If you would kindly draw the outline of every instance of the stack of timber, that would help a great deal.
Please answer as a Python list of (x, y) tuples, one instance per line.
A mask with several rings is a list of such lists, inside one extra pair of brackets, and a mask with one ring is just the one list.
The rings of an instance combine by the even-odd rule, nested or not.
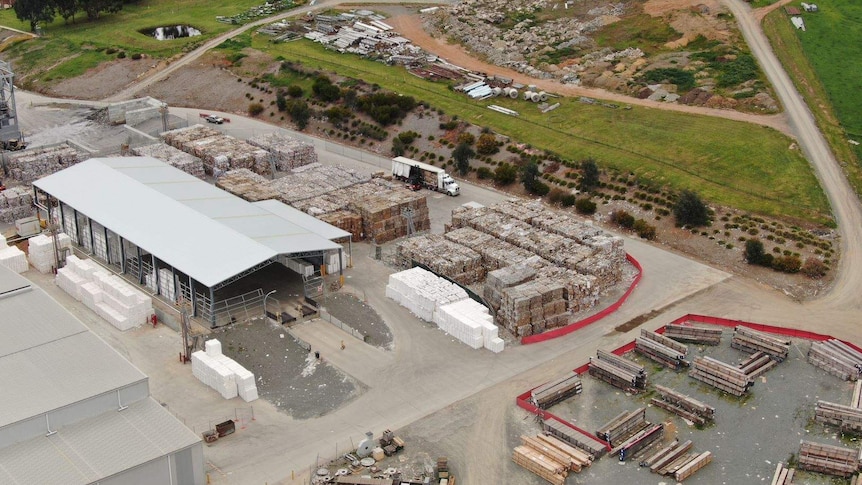
[(830, 402), (818, 400), (815, 406), (815, 421), (819, 423), (836, 427), (840, 429), (843, 433), (862, 434), (862, 409)]
[[(785, 467), (783, 463), (779, 462), (776, 467), (775, 473), (771, 482), (771, 485), (791, 485), (795, 469)], [(851, 482), (851, 485), (857, 485), (855, 484)]]
[(247, 169), (238, 169), (228, 171), (220, 176), (216, 181), (216, 186), (247, 201), (253, 202), (265, 200), (278, 199), (278, 193), (270, 187), (269, 180)]
[(742, 371), (744, 373), (753, 379), (767, 372), (777, 365), (777, 361), (772, 359), (770, 355), (764, 352), (756, 352), (741, 362), (738, 366)]
[(4, 153), (3, 166), (7, 176), (12, 179), (27, 184), (37, 179), (64, 169), (76, 164), (83, 160), (77, 151), (65, 142), (47, 147), (41, 147)]
[(862, 408), (862, 380), (857, 380), (854, 387), (854, 390), (851, 401), (851, 407), (858, 408)]
[(650, 472), (665, 476), (671, 476), (678, 482), (682, 481), (689, 477), (712, 461), (712, 453), (707, 451), (702, 453), (690, 452), (693, 445), (690, 440), (683, 443), (676, 441), (654, 453), (643, 460), (639, 465), (650, 467)]
[(569, 457), (570, 460), (578, 464), (581, 468), (590, 466), (594, 458), (592, 455), (557, 438), (551, 435), (545, 434), (540, 434), (536, 436), (537, 440), (553, 449), (555, 449)]
[(526, 446), (519, 446), (514, 449), (513, 456), (513, 461), (517, 464), (542, 478), (553, 485), (564, 485), (568, 472), (564, 466), (545, 455), (533, 449)]
[(530, 400), (533, 404), (542, 409), (547, 409), (551, 406), (582, 392), (582, 384), (579, 376), (575, 372), (570, 372), (562, 377), (546, 383), (532, 390)]
[(654, 387), (660, 397), (651, 399), (651, 403), (661, 408), (676, 414), (696, 424), (702, 425), (710, 421), (714, 420), (715, 409), (708, 405), (672, 389), (659, 385), (655, 385)]
[(709, 357), (697, 357), (693, 363), (693, 368), (689, 373), (690, 376), (705, 383), (724, 391), (737, 396), (741, 396), (747, 392), (754, 384), (753, 379), (744, 373), (738, 368), (733, 366)]
[(625, 461), (630, 458), (633, 458), (642, 451), (646, 450), (655, 443), (659, 442), (664, 436), (664, 424), (650, 424), (645, 428), (624, 441), (613, 450), (617, 453), (620, 461)]
[(430, 234), (406, 239), (398, 243), (396, 251), (397, 256), (406, 266), (411, 267), (417, 263), (426, 266), (436, 273), (444, 276), (462, 285), (468, 285), (483, 279), (485, 274), (480, 255), (469, 248), (450, 241), (440, 235)]
[(722, 333), (722, 329), (697, 327), (686, 325), (674, 325), (665, 325), (664, 336), (679, 342), (686, 342), (707, 345), (719, 345)]
[(641, 336), (636, 338), (635, 351), (665, 366), (675, 370), (681, 367), (688, 367), (689, 363), (685, 360), (688, 349), (686, 346), (679, 343), (654, 332), (642, 329)]
[(743, 326), (736, 326), (734, 332), (730, 347), (749, 353), (764, 352), (770, 355), (778, 361), (783, 361), (788, 356), (791, 343), (789, 340), (780, 338), (766, 333), (757, 331)]
[(607, 452), (607, 444), (587, 434), (580, 432), (560, 421), (552, 417), (546, 417), (542, 423), (543, 431), (547, 434), (584, 451), (593, 459), (599, 458)]
[(804, 441), (801, 444), (798, 459), (798, 468), (811, 471), (844, 477), (848, 477), (859, 471), (859, 450)]
[(862, 372), (862, 354), (846, 344), (836, 339), (832, 339), (822, 342), (812, 342), (811, 346), (808, 353), (808, 361), (817, 367), (825, 370), (829, 373), (845, 380), (858, 381)]
[(638, 433), (647, 428), (650, 424), (645, 419), (645, 410), (647, 409), (642, 407), (630, 412), (625, 410), (610, 421), (599, 428), (596, 432), (596, 436), (609, 443), (612, 447), (616, 447)]
[[(550, 458), (554, 461), (564, 466), (568, 471), (579, 472), (586, 466), (590, 465), (592, 461), (587, 454), (575, 448), (569, 446), (552, 437), (543, 435), (539, 435), (532, 437), (521, 435), (521, 441), (523, 446), (530, 448)], [(570, 451), (565, 451), (561, 448), (550, 443), (549, 440), (553, 440)]]
[(251, 138), (247, 140), (250, 145), (258, 147), (270, 153), (273, 158), (278, 171), (287, 171), (302, 166), (318, 162), (318, 158), (313, 145), (279, 133), (266, 133)]
[(647, 380), (647, 375), (643, 366), (624, 358), (602, 350), (597, 350), (597, 359), (590, 359), (589, 368), (590, 374), (621, 389), (637, 392), (646, 388)]
[(199, 158), (185, 152), (167, 144), (163, 143), (156, 143), (154, 144), (131, 148), (131, 153), (138, 156), (147, 156), (155, 158), (198, 178), (203, 178), (205, 175), (203, 163)]

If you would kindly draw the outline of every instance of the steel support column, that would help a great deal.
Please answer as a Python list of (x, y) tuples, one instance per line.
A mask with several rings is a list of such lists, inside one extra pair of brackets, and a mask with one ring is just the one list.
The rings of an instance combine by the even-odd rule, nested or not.
[(161, 294), (160, 289), (159, 277), (159, 273), (156, 266), (155, 258), (153, 254), (151, 254), (151, 259), (154, 276), (155, 282), (155, 292), (156, 296)]
[(196, 298), (193, 284), (193, 280), (191, 276), (189, 276), (189, 289), (192, 309), (191, 310), (191, 316), (197, 316), (196, 309)]
[(90, 253), (91, 255), (95, 255), (94, 235), (93, 230), (93, 220), (88, 217), (88, 223), (90, 242)]
[(211, 328), (215, 328), (216, 321), (215, 310), (215, 291), (213, 287), (209, 287), (210, 301), (210, 314)]
[(111, 256), (110, 250), (110, 246), (107, 227), (103, 226), (103, 233), (106, 247), (105, 248), (105, 259), (106, 261), (110, 266), (111, 262), (110, 256)]
[[(121, 268), (121, 273), (124, 274), (126, 273), (126, 261), (124, 243), (124, 239), (118, 235), (117, 235), (119, 242), (120, 254), (121, 262), (120, 260)], [(62, 210), (61, 213), (62, 215)]]
[(139, 284), (144, 285), (145, 281), (145, 278), (143, 270), (141, 250), (139, 246), (135, 245), (137, 254), (137, 262), (139, 274)]
[(73, 208), (73, 213), (75, 222), (76, 242), (78, 245), (82, 245), (83, 240), (81, 236), (78, 213), (76, 209)]

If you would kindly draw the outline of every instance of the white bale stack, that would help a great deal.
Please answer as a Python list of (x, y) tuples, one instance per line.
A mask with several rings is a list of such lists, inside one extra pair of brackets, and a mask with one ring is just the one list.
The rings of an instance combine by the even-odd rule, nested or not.
[(6, 237), (1, 234), (0, 235), (0, 249), (5, 248), (7, 245)]
[[(52, 237), (48, 235), (40, 234), (29, 239), (29, 247), (28, 252), (30, 264), (40, 272), (46, 274), (52, 271), (55, 266), (55, 258), (54, 245)], [(57, 249), (60, 253), (64, 249), (71, 249), (71, 239), (66, 233), (59, 233), (57, 236)]]
[[(441, 306), (435, 314), (435, 321), (441, 329), (475, 349), (483, 347), (492, 350), (492, 340), (498, 338), (498, 328), (493, 322), (493, 316), (489, 313), (488, 308), (470, 298)], [(494, 351), (499, 352), (502, 348)]]
[(20, 274), (25, 272), (29, 269), (29, 265), (25, 253), (16, 246), (10, 246), (0, 250), (0, 265), (4, 266)]
[(170, 269), (164, 268), (159, 270), (159, 293), (165, 298), (171, 301), (176, 301), (176, 286), (173, 274)]
[(258, 399), (258, 394), (254, 374), (232, 359), (222, 354), (222, 347), (220, 342), (214, 338), (205, 342), (205, 350), (192, 353), (192, 367), (193, 375), (208, 386), (216, 390), (227, 400), (237, 396), (248, 402)]

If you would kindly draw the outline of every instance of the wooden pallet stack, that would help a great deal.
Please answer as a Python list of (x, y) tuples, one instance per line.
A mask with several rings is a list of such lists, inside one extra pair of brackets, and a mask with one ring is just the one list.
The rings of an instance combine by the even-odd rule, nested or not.
[(719, 345), (722, 333), (722, 329), (712, 328), (707, 328), (684, 325), (666, 325), (665, 328), (664, 336), (679, 342), (686, 342), (705, 345)]
[(620, 461), (625, 461), (630, 458), (633, 458), (642, 451), (647, 449), (655, 443), (661, 440), (664, 435), (664, 424), (649, 424), (646, 428), (640, 431), (629, 438), (611, 451), (618, 455)]
[(688, 396), (667, 387), (656, 385), (654, 387), (660, 397), (651, 399), (651, 403), (656, 406), (671, 412), (699, 425), (703, 425), (710, 421), (714, 420), (715, 409), (714, 408)]
[(800, 469), (822, 473), (844, 477), (849, 477), (859, 471), (859, 450), (804, 441), (801, 444), (798, 459), (798, 468)]
[(635, 351), (667, 367), (675, 370), (681, 367), (687, 367), (691, 364), (685, 360), (688, 350), (687, 346), (656, 333), (643, 329), (641, 329), (641, 336), (636, 338)]
[(754, 384), (753, 379), (746, 375), (738, 368), (733, 366), (709, 357), (698, 357), (693, 362), (693, 369), (689, 372), (689, 376), (724, 391), (737, 396), (741, 396), (747, 392)]
[(843, 433), (862, 434), (862, 409), (855, 407), (849, 406), (818, 400), (815, 406), (815, 421), (819, 423), (839, 428)]
[(566, 467), (540, 452), (526, 446), (517, 446), (513, 452), (513, 461), (517, 464), (540, 477), (553, 485), (564, 485), (568, 474)]
[(808, 353), (808, 361), (817, 367), (825, 370), (829, 373), (845, 380), (858, 381), (862, 372), (862, 355), (857, 351), (846, 344), (836, 339), (831, 339), (823, 342), (812, 342), (811, 346)]
[(612, 447), (616, 447), (638, 433), (649, 427), (650, 423), (645, 420), (645, 412), (646, 408), (642, 407), (630, 412), (624, 411), (602, 426), (596, 431), (596, 436), (609, 443)]
[(542, 409), (547, 409), (551, 406), (582, 392), (582, 384), (579, 376), (575, 372), (570, 372), (565, 375), (557, 379), (548, 382), (531, 391), (531, 395), (530, 400), (533, 404)]
[(584, 433), (580, 432), (552, 417), (548, 417), (542, 421), (543, 431), (547, 434), (556, 438), (568, 444), (584, 451), (593, 459), (603, 456), (607, 451), (606, 443), (600, 441)]
[(783, 463), (779, 462), (776, 467), (776, 471), (775, 472), (772, 480), (770, 485), (792, 485), (792, 479), (795, 472), (795, 468), (787, 468)]
[(677, 482), (682, 481), (689, 477), (712, 461), (712, 452), (690, 452), (694, 444), (689, 440), (681, 443), (676, 439), (674, 442), (650, 455), (640, 462), (640, 466), (649, 467), (651, 472), (665, 476), (672, 476)]
[(629, 360), (606, 351), (598, 350), (596, 359), (590, 359), (589, 366), (589, 370), (590, 374), (616, 387), (633, 392), (638, 392), (646, 388), (647, 380), (647, 376), (644, 367)]
[(731, 347), (749, 353), (764, 352), (770, 355), (778, 361), (782, 361), (787, 358), (791, 344), (790, 340), (778, 337), (742, 326), (736, 326), (732, 338)]
[(777, 361), (771, 358), (771, 357), (768, 353), (758, 351), (751, 355), (738, 365), (741, 370), (752, 379), (756, 378), (770, 370), (777, 365)]
[(569, 471), (579, 473), (583, 467), (589, 466), (592, 462), (592, 458), (586, 453), (578, 449), (568, 445), (560, 440), (551, 436), (541, 434), (533, 437), (521, 435), (522, 446), (530, 448), (541, 453), (562, 465)]

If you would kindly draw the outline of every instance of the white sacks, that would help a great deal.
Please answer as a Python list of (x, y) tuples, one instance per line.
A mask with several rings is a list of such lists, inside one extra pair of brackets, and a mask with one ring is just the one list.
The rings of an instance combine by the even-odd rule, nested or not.
[(465, 290), (459, 286), (424, 269), (414, 268), (390, 275), (389, 282), (386, 288), (386, 296), (404, 306), (423, 320), (435, 323), (444, 331), (475, 349), (484, 347), (496, 353), (504, 349), (504, 341), (498, 337), (498, 329), (485, 306), (469, 298)]
[(221, 353), (222, 348), (219, 340), (212, 339), (205, 342), (205, 351), (197, 351), (192, 354), (192, 369), (193, 375), (206, 385), (216, 390), (227, 400), (237, 396), (248, 402), (258, 399), (258, 395), (254, 374), (249, 371), (235, 361)]
[[(54, 242), (51, 236), (40, 234), (29, 239), (29, 246), (28, 253), (30, 264), (40, 272), (44, 274), (50, 273), (55, 266), (55, 259)], [(59, 233), (57, 236), (57, 252), (62, 253), (65, 248), (71, 248), (71, 239), (66, 233)]]
[(15, 246), (10, 246), (0, 250), (0, 264), (20, 274), (25, 272), (29, 269), (29, 265), (25, 253)]
[(147, 321), (153, 312), (151, 297), (138, 290), (118, 276), (107, 273), (90, 260), (82, 260), (71, 254), (66, 260), (66, 266), (57, 271), (56, 284), (62, 289), (120, 330), (124, 331), (139, 326)]

